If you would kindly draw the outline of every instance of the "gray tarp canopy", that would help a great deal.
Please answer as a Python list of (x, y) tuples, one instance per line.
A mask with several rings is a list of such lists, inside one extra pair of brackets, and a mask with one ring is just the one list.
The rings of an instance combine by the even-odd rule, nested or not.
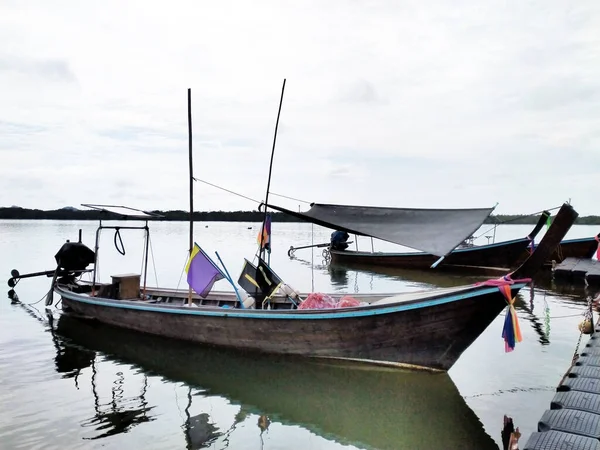
[(309, 211), (297, 212), (269, 204), (270, 208), (325, 227), (359, 235), (369, 236), (408, 247), (438, 256), (445, 256), (476, 231), (495, 208), (463, 209), (420, 209), (322, 204), (312, 203)]

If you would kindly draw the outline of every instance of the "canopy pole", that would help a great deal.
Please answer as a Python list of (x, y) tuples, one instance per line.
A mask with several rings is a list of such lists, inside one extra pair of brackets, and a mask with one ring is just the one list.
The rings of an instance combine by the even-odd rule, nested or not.
[(311, 292), (315, 292), (314, 285), (314, 233), (314, 225), (315, 224), (311, 223), (311, 288)]
[(436, 268), (445, 258), (445, 256), (440, 257), (432, 266), (429, 267), (432, 268)]
[(145, 300), (146, 295), (147, 279), (148, 257), (149, 249), (150, 232), (149, 231), (148, 221), (146, 219), (145, 228), (144, 226), (145, 230), (146, 239), (144, 253), (145, 253), (144, 268), (144, 278), (143, 285), (142, 298)]
[(263, 258), (265, 249), (263, 240), (264, 236), (266, 222), (268, 211), (268, 199), (270, 187), (274, 153), (275, 149), (278, 127), (283, 99), (286, 80), (284, 78), (281, 93), (279, 107), (276, 122), (273, 141), (270, 162), (268, 177), (267, 188), (265, 198), (265, 208), (263, 222), (261, 228), (261, 243), (259, 255), (262, 260)]
[(227, 279), (233, 287), (237, 298), (239, 302), (241, 309), (245, 309), (245, 306), (242, 300), (238, 290), (229, 273), (225, 265), (217, 251), (215, 251), (215, 253), (224, 270)]
[(371, 243), (372, 253), (374, 253), (374, 250), (373, 239), (371, 236)]
[[(187, 96), (188, 110), (188, 133), (189, 155), (189, 199), (190, 203), (189, 226), (189, 257), (191, 257), (194, 244), (193, 237), (193, 168), (192, 145), (192, 124), (191, 101), (191, 88), (188, 88)], [(192, 287), (189, 285), (188, 294), (188, 304), (191, 305), (192, 301)]]
[(356, 251), (358, 251), (358, 237), (355, 233), (355, 243)]

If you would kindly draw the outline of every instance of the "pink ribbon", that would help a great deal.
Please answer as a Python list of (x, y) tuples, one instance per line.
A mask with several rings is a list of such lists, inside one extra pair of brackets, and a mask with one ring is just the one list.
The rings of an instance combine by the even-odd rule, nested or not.
[(525, 278), (513, 280), (510, 275), (503, 276), (497, 279), (492, 279), (481, 282), (474, 283), (476, 286), (480, 286), (484, 285), (489, 286), (497, 286), (512, 285), (516, 283), (528, 283), (533, 280), (530, 278)]

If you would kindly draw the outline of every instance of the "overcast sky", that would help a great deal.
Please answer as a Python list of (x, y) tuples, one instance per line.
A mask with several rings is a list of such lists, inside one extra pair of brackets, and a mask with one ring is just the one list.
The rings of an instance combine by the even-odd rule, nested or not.
[[(119, 204), (146, 209), (188, 209), (187, 88), (193, 88), (194, 176), (257, 199), (264, 199), (271, 146), (282, 81), (287, 78), (270, 191), (314, 202), (416, 207), (486, 207), (499, 202), (496, 213), (526, 213), (556, 206), (570, 198), (581, 215), (600, 214), (597, 198), (600, 176), (600, 4), (597, 0), (489, 1), (281, 1), (136, 1), (0, 0), (0, 206), (16, 205), (48, 209), (83, 203)], [(250, 210), (256, 204), (196, 182), (195, 210)], [(272, 201), (297, 210), (299, 202), (272, 197)]]

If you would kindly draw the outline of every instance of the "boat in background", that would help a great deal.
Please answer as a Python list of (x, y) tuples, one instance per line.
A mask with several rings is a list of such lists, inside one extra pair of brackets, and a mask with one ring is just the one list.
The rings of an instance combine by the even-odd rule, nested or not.
[[(469, 245), (459, 246), (446, 256), (441, 264), (436, 269), (442, 271), (491, 273), (498, 269), (505, 271), (515, 268), (518, 264), (527, 258), (533, 241), (549, 217), (549, 213), (545, 212), (540, 217), (537, 224), (530, 234), (522, 238), (482, 245)], [(366, 266), (381, 266), (398, 268), (423, 270), (431, 268), (439, 258), (433, 255), (422, 252), (406, 252), (400, 253), (378, 252), (366, 252), (347, 250), (338, 250), (329, 248), (331, 263), (345, 265), (360, 264)]]
[[(542, 212), (536, 225), (526, 237), (483, 245), (473, 245), (468, 239), (486, 220), (494, 208), (473, 210), (463, 209), (441, 209), (431, 210), (383, 207), (368, 207), (344, 205), (313, 204), (308, 212), (297, 212), (271, 204), (267, 206), (273, 209), (306, 221), (337, 230), (333, 235), (325, 256), (334, 264), (390, 267), (422, 270), (432, 268), (445, 271), (486, 273), (486, 269), (500, 269), (504, 272), (515, 268), (527, 258), (534, 240), (548, 220), (551, 214), (547, 211)], [(370, 237), (405, 246), (420, 251), (399, 253), (349, 250), (347, 244), (335, 242), (335, 234), (340, 232)], [(287, 253), (290, 257), (296, 250), (292, 247)]]

